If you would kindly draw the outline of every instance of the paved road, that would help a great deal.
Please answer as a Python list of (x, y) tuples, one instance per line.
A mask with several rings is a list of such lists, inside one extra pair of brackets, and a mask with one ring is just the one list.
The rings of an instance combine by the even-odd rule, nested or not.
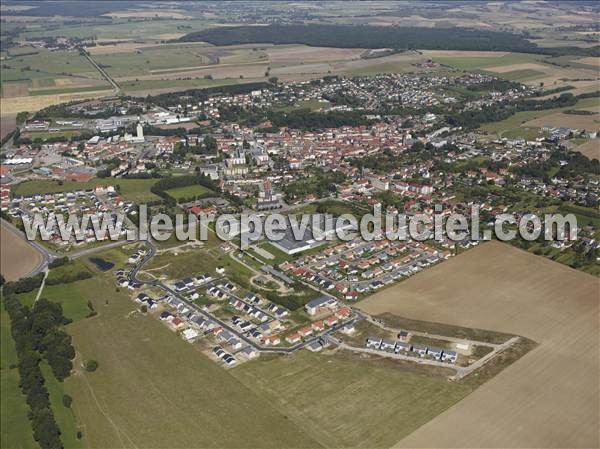
[(108, 73), (99, 66), (87, 51), (82, 51), (82, 53), (88, 60), (98, 71), (113, 87), (115, 91), (115, 95), (120, 93), (120, 87)]

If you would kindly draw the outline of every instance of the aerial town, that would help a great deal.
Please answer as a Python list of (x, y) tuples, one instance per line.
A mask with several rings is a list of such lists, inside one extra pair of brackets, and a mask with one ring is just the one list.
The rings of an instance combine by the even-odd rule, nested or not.
[[(1, 1), (2, 116), (0, 163), (2, 366), (2, 442), (6, 448), (187, 447), (597, 447), (598, 301), (600, 294), (600, 95), (598, 6), (583, 0), (580, 11), (567, 2), (378, 2), (232, 2), (225, 6), (209, 1), (37, 2)], [(414, 238), (428, 226), (411, 224), (419, 216), (437, 229), (436, 219), (466, 218), (459, 238), (446, 228), (428, 237)], [(370, 217), (377, 212), (398, 220), (397, 229), (373, 222), (363, 235), (337, 219)], [(252, 233), (276, 216), (286, 219), (279, 239)], [(203, 217), (229, 215), (228, 239), (217, 222), (203, 223)], [(157, 216), (170, 222), (148, 238), (143, 232)], [(566, 233), (559, 220), (545, 228), (531, 217), (566, 217)], [(293, 223), (309, 214), (313, 220), (298, 231)], [(500, 238), (498, 222), (515, 236)], [(243, 221), (247, 214), (257, 218), (253, 230)], [(198, 219), (201, 238), (189, 231)]]

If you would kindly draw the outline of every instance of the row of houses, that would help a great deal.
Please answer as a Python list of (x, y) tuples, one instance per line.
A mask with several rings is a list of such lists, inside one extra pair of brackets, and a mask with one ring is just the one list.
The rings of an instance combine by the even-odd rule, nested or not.
[(307, 325), (297, 330), (286, 337), (286, 341), (291, 344), (299, 343), (304, 338), (311, 336), (312, 334), (324, 331), (326, 327), (332, 327), (350, 317), (352, 311), (347, 307), (342, 307), (334, 313), (323, 319), (314, 321), (309, 325)]
[(454, 351), (432, 347), (420, 344), (394, 340), (388, 339), (383, 339), (379, 337), (369, 336), (366, 341), (366, 348), (371, 349), (388, 352), (393, 352), (397, 354), (402, 352), (407, 353), (414, 353), (423, 358), (427, 357), (442, 361), (444, 362), (455, 363), (457, 359), (457, 353)]
[(179, 281), (175, 282), (174, 289), (178, 292), (182, 292), (207, 283), (213, 280), (212, 276), (207, 273), (203, 273), (193, 277), (187, 277)]

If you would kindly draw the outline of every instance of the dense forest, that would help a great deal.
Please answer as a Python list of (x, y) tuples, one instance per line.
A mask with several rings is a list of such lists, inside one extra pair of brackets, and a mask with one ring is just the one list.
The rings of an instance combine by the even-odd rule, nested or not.
[(573, 47), (553, 48), (541, 48), (520, 35), (507, 32), (458, 28), (394, 27), (347, 25), (283, 25), (275, 24), (267, 26), (247, 26), (220, 28), (214, 28), (187, 34), (178, 40), (183, 42), (205, 41), (215, 45), (228, 45), (258, 43), (287, 44), (303, 44), (315, 46), (346, 48), (382, 48), (448, 50), (491, 51), (507, 51), (555, 55), (562, 54), (578, 54), (594, 56), (599, 54), (600, 46), (585, 49)]

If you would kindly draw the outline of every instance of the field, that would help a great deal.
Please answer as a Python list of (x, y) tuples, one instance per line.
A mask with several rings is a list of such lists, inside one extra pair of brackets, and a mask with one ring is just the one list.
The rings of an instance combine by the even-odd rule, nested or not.
[(578, 114), (567, 114), (563, 112), (559, 112), (555, 113), (531, 120), (523, 124), (523, 126), (537, 126), (566, 127), (580, 129), (584, 129), (590, 132), (600, 130), (600, 104), (598, 103), (598, 99), (589, 99), (591, 100), (595, 100), (592, 105), (583, 108), (580, 104), (573, 108), (568, 108), (566, 109), (585, 110), (592, 113), (588, 115)]
[(0, 404), (0, 427), (2, 431), (0, 435), (0, 447), (5, 448), (35, 448), (39, 447), (33, 439), (31, 426), (27, 416), (29, 408), (19, 387), (20, 378), (17, 368), (10, 366), (18, 363), (14, 343), (10, 331), (10, 320), (8, 314), (4, 308), (4, 304), (0, 302), (0, 395), (1, 399)]
[(212, 190), (209, 189), (201, 185), (192, 185), (188, 186), (170, 189), (166, 191), (166, 193), (177, 200), (181, 198), (185, 199), (187, 198), (201, 196), (207, 196), (213, 194)]
[(101, 97), (109, 95), (114, 91), (106, 89), (98, 88), (97, 90), (91, 91), (45, 95), (22, 96), (9, 98), (3, 98), (0, 102), (0, 117), (13, 115), (23, 111), (34, 112), (52, 105), (78, 100)]
[(485, 124), (481, 126), (482, 130), (498, 135), (499, 137), (516, 138), (518, 137), (531, 139), (540, 136), (540, 128), (544, 126), (562, 127), (563, 126), (572, 126), (576, 128), (583, 128), (587, 125), (587, 131), (597, 130), (598, 126), (594, 125), (595, 121), (599, 120), (600, 114), (588, 115), (564, 114), (563, 111), (573, 109), (577, 110), (584, 109), (597, 108), (597, 98), (587, 98), (579, 101), (575, 106), (542, 110), (538, 111), (525, 111), (519, 112), (504, 120)]
[(42, 257), (37, 251), (18, 236), (6, 228), (4, 222), (0, 227), (0, 262), (1, 272), (7, 281), (13, 281), (30, 273), (41, 263)]
[(523, 335), (539, 343), (538, 347), (485, 384), (462, 401), (423, 426), (398, 444), (405, 447), (599, 447), (597, 424), (600, 418), (598, 406), (599, 344), (599, 325), (598, 321), (600, 281), (591, 276), (500, 243), (489, 242), (369, 298), (359, 305), (366, 311), (377, 314), (392, 313), (412, 318)]
[(575, 148), (574, 151), (578, 151), (586, 156), (591, 159), (596, 159), (600, 160), (600, 141), (596, 139), (592, 139), (581, 145)]
[[(243, 385), (228, 373), (163, 326), (157, 319), (134, 312), (135, 306), (126, 293), (117, 292), (107, 274), (93, 279), (80, 282), (78, 288), (94, 303), (98, 316), (73, 323), (68, 326), (79, 355), (75, 362), (76, 372), (65, 381), (65, 391), (74, 397), (73, 407), (79, 427), (83, 432), (83, 444), (89, 447), (315, 447), (317, 443), (282, 414), (265, 398)], [(81, 362), (93, 358), (99, 362), (99, 369), (93, 373), (85, 372), (81, 367)]]
[[(445, 377), (412, 364), (402, 365), (373, 357), (366, 359), (346, 353), (316, 355), (303, 351), (291, 357), (265, 357), (230, 371), (225, 371), (198, 351), (196, 346), (185, 343), (156, 319), (134, 311), (136, 306), (128, 297), (129, 293), (115, 288), (110, 273), (98, 273), (97, 277), (71, 284), (63, 296), (69, 301), (81, 302), (91, 300), (99, 315), (92, 318), (79, 318), (67, 327), (77, 349), (74, 373), (61, 385), (49, 382), (51, 397), (66, 393), (73, 397), (74, 421), (68, 410), (55, 405), (57, 418), (65, 431), (64, 442), (74, 442), (70, 447), (262, 447), (388, 447), (400, 437), (408, 434), (470, 393), (472, 389), (468, 384), (448, 383)], [(121, 250), (115, 249), (98, 256), (118, 263), (125, 257)], [(99, 370), (90, 374), (81, 368), (82, 362), (93, 358), (99, 362)], [(77, 429), (84, 433), (80, 443), (72, 438)]]
[(436, 62), (463, 70), (480, 71), (502, 78), (537, 86), (541, 85), (548, 89), (570, 85), (575, 88), (569, 91), (575, 94), (597, 90), (597, 82), (598, 70), (597, 66), (581, 63), (581, 59), (574, 56), (563, 56), (556, 58), (533, 54), (497, 52), (439, 51), (425, 51), (424, 54)]
[[(80, 284), (78, 281), (74, 283), (54, 285), (46, 285), (44, 288), (40, 297), (46, 298), (51, 301), (61, 304), (63, 309), (64, 315), (68, 318), (74, 321), (84, 318), (91, 312), (87, 305), (87, 301), (79, 288)], [(26, 305), (32, 305), (37, 295), (38, 291), (37, 289), (31, 292), (19, 295), (19, 299)]]
[[(29, 96), (49, 96), (69, 94), (80, 94), (109, 89), (110, 87), (95, 68), (89, 63), (87, 59), (74, 50), (68, 50), (52, 51), (31, 46), (8, 49), (3, 60), (3, 67), (0, 77), (3, 99), (25, 98)], [(8, 106), (3, 104), (3, 110), (10, 108), (11, 101)], [(34, 107), (35, 103), (29, 102), (28, 107)]]
[(388, 447), (461, 399), (471, 391), (468, 387), (459, 383), (449, 383), (442, 377), (434, 377), (376, 359), (362, 360), (350, 354), (316, 355), (303, 351), (291, 357), (263, 358), (232, 371), (233, 376), (247, 386), (263, 395), (274, 406), (325, 447)]
[(61, 184), (55, 181), (46, 180), (38, 181), (28, 181), (17, 185), (13, 190), (15, 195), (31, 195), (43, 193), (52, 193), (93, 188), (100, 185), (107, 185), (120, 186), (120, 192), (123, 199), (141, 203), (160, 199), (159, 197), (150, 192), (150, 188), (156, 181), (156, 179), (126, 179), (104, 178), (96, 178), (86, 182), (66, 181)]
[(16, 115), (8, 115), (2, 117), (0, 121), (0, 139), (4, 138), (8, 134), (16, 129)]

